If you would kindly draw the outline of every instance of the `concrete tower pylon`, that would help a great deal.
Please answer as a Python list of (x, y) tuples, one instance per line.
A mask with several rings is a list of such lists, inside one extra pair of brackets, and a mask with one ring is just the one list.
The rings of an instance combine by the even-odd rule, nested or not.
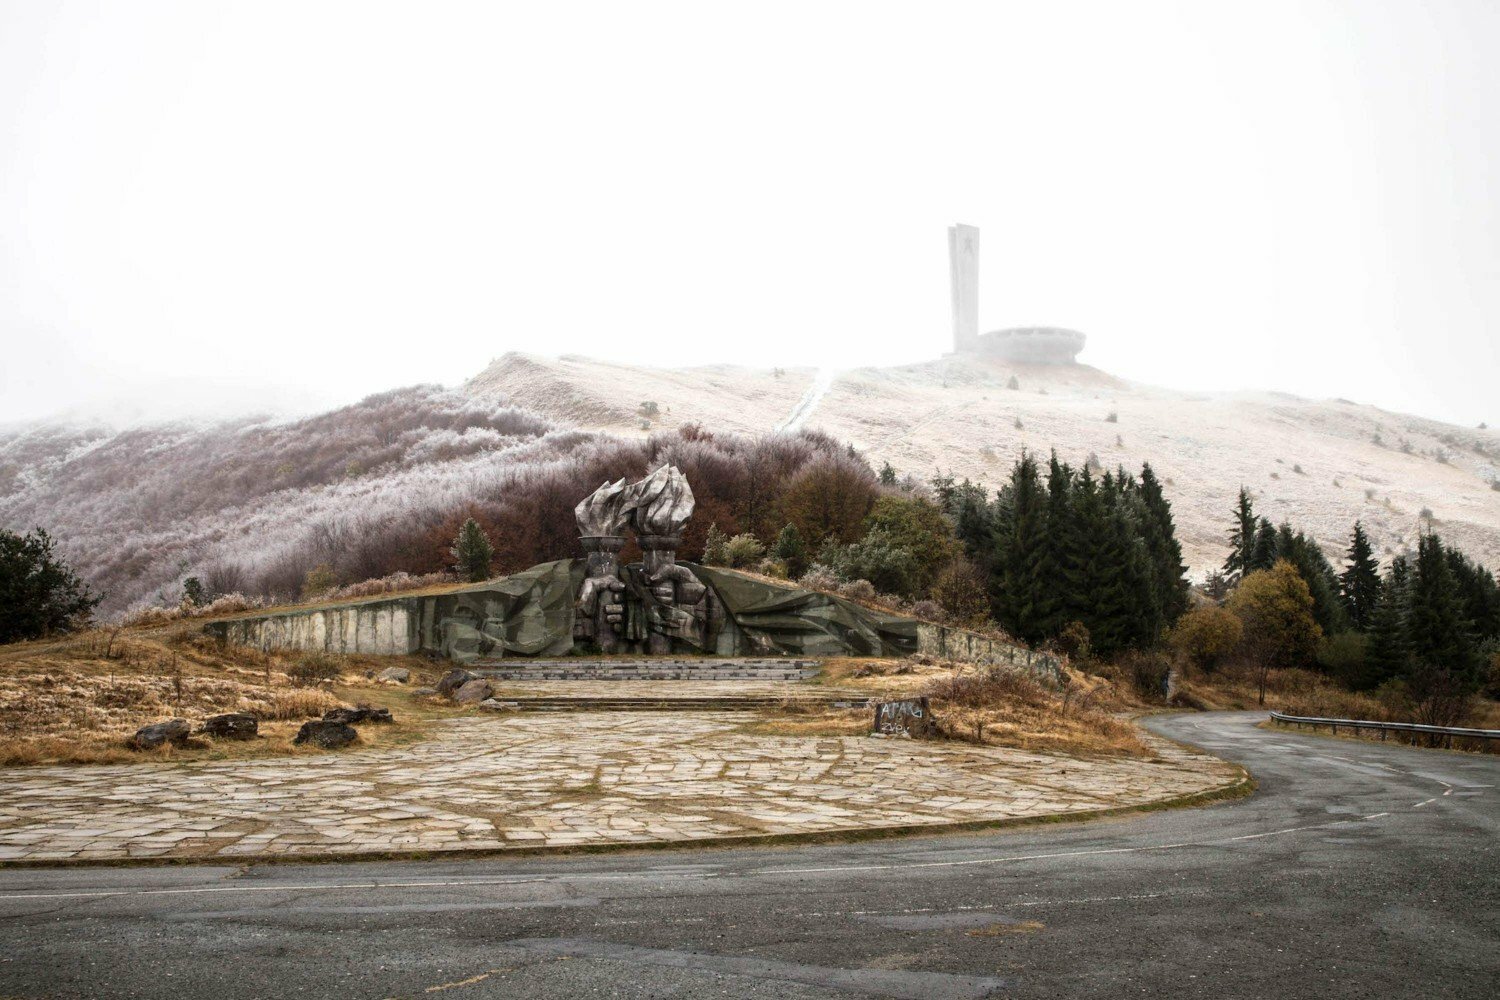
[(956, 224), (948, 228), (954, 343), (954, 352), (971, 353), (978, 351), (978, 282), (979, 228), (963, 224)]

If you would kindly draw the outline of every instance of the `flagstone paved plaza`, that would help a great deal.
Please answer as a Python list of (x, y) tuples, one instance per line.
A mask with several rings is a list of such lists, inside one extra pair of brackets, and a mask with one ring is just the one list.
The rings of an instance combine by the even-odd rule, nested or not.
[(1215, 758), (1148, 736), (1155, 759), (1088, 759), (961, 744), (861, 737), (774, 737), (743, 733), (744, 713), (534, 713), (446, 720), (429, 741), (399, 750), (366, 749), (262, 761), (9, 769), (0, 780), (0, 862), (172, 858), (254, 859), (327, 855), (637, 844), (765, 834), (795, 834), (1006, 819), (1143, 804), (1233, 784), (1241, 772)]

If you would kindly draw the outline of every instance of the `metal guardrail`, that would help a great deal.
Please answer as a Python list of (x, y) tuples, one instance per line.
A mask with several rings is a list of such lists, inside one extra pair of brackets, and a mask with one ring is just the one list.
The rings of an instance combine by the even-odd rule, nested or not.
[(1295, 725), (1329, 726), (1336, 735), (1340, 726), (1357, 731), (1361, 730), (1380, 731), (1383, 742), (1391, 732), (1427, 735), (1433, 746), (1444, 740), (1451, 749), (1454, 740), (1483, 740), (1487, 751), (1495, 740), (1500, 740), (1500, 730), (1432, 726), (1412, 723), (1407, 723), (1291, 716), (1283, 713), (1272, 711), (1269, 716), (1276, 722)]

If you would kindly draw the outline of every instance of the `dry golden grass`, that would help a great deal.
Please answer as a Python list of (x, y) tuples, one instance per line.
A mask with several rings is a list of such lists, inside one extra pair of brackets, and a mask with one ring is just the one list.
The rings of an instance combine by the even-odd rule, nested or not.
[[(1252, 667), (1228, 666), (1210, 673), (1194, 670), (1183, 672), (1173, 704), (1203, 710), (1274, 710), (1296, 715), (1386, 721), (1413, 721), (1410, 706), (1398, 699), (1372, 692), (1351, 692), (1324, 675), (1300, 669), (1271, 670), (1267, 676), (1265, 704), (1261, 705), (1258, 698), (1259, 672)], [(1500, 728), (1500, 702), (1481, 698), (1475, 700), (1470, 717), (1461, 724), (1477, 728)]]
[[(52, 763), (113, 763), (141, 761), (242, 759), (309, 752), (290, 743), (302, 723), (340, 705), (371, 703), (392, 708), (397, 724), (359, 726), (362, 745), (400, 745), (422, 737), (423, 722), (452, 712), (411, 696), (407, 687), (377, 684), (365, 675), (398, 663), (413, 670), (413, 687), (437, 677), (442, 668), (421, 659), (353, 656), (338, 658), (339, 678), (315, 687), (296, 687), (287, 675), (301, 654), (273, 653), (224, 645), (203, 634), (196, 622), (168, 626), (94, 631), (53, 640), (0, 647), (0, 766)], [(186, 745), (142, 753), (128, 748), (127, 741), (140, 726), (178, 716), (198, 725), (208, 715), (237, 711), (253, 713), (261, 722), (259, 739), (236, 742), (195, 735)]]
[[(1111, 680), (1065, 669), (1066, 683), (1055, 687), (1014, 671), (987, 669), (976, 665), (917, 656), (904, 659), (834, 658), (823, 662), (822, 683), (863, 692), (883, 700), (928, 696), (933, 714), (948, 738), (967, 742), (1039, 751), (1061, 751), (1091, 755), (1149, 755), (1135, 727), (1121, 714), (1140, 709), (1143, 704)], [(759, 734), (796, 736), (855, 735), (869, 732), (872, 720), (868, 710), (818, 710), (789, 708), (746, 727)]]

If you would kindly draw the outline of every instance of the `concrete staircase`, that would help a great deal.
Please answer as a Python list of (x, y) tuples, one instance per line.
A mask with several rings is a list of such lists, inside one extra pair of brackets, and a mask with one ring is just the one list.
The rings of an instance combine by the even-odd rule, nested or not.
[(674, 697), (624, 696), (616, 698), (584, 697), (508, 696), (499, 693), (494, 700), (497, 708), (533, 711), (606, 711), (617, 712), (640, 711), (646, 712), (677, 711), (687, 712), (762, 711), (784, 708), (822, 709), (827, 708), (862, 708), (868, 704), (868, 696), (861, 694), (822, 694), (814, 695), (790, 694), (786, 697), (734, 695), (719, 697)]
[(492, 681), (738, 681), (791, 682), (807, 680), (817, 675), (819, 663), (814, 660), (765, 658), (640, 658), (522, 660), (479, 660), (468, 669), (476, 675)]

